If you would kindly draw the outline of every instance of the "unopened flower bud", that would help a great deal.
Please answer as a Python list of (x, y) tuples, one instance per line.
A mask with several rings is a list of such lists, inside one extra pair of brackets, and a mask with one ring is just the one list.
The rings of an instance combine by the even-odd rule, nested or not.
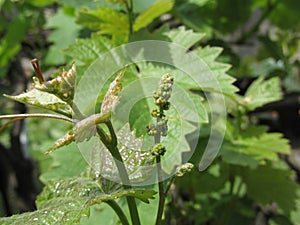
[(176, 170), (175, 176), (180, 177), (184, 175), (186, 173), (191, 171), (194, 167), (195, 166), (191, 163), (186, 163), (182, 165), (177, 167)]
[(148, 135), (150, 136), (154, 136), (157, 132), (157, 129), (155, 125), (153, 124), (151, 124), (146, 127)]
[(156, 144), (152, 150), (151, 149), (151, 154), (155, 156), (163, 156), (165, 154), (166, 150), (165, 146), (164, 146), (161, 144), (157, 144), (157, 146)]
[(161, 112), (159, 108), (154, 108), (151, 113), (152, 117), (156, 117), (154, 118), (160, 117), (160, 118), (164, 116), (163, 112)]
[(173, 83), (173, 77), (168, 73), (162, 77), (162, 78), (159, 85), (159, 89), (156, 91), (154, 93), (155, 104), (159, 106), (163, 106), (163, 105), (167, 104), (168, 101), (171, 96), (172, 89)]

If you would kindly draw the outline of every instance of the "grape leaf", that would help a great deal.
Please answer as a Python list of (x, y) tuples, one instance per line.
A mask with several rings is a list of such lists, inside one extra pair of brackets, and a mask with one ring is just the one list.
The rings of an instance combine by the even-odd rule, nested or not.
[[(210, 74), (206, 72), (208, 71), (203, 71), (203, 76), (201, 73), (201, 75), (203, 82), (203, 86), (200, 90), (212, 92), (220, 92), (223, 94), (231, 96), (236, 92), (238, 91), (238, 88), (233, 85), (235, 78), (232, 77), (225, 73), (229, 70), (230, 66), (230, 65), (223, 63), (222, 63), (215, 61), (216, 59), (222, 51), (222, 49), (218, 47), (207, 47), (195, 49), (194, 53), (199, 57), (206, 63), (210, 70)], [(218, 87), (215, 87), (216, 84), (211, 83), (205, 79), (205, 76), (211, 76), (214, 75), (218, 82)], [(207, 83), (206, 85), (205, 80)], [(197, 90), (197, 88), (194, 89)]]
[(55, 201), (48, 201), (48, 207), (39, 209), (33, 212), (29, 212), (15, 215), (10, 217), (5, 218), (0, 218), (0, 223), (4, 225), (10, 225), (15, 224), (13, 225), (21, 224), (28, 225), (33, 224), (31, 225), (52, 224), (57, 224), (64, 225), (62, 224), (70, 225), (78, 223), (80, 220), (80, 218), (88, 215), (88, 209), (82, 207), (85, 203), (85, 201), (81, 199), (75, 199), (70, 197), (68, 198), (56, 198)]
[(45, 58), (44, 63), (52, 65), (58, 65), (66, 63), (66, 59), (67, 59), (65, 55), (61, 54), (61, 51), (70, 45), (74, 43), (75, 39), (79, 34), (79, 30), (82, 28), (77, 24), (75, 22), (75, 18), (71, 16), (66, 14), (61, 7), (56, 14), (47, 21), (45, 27), (49, 29), (54, 29), (49, 36), (48, 39), (49, 42), (54, 43), (50, 47)]
[(44, 82), (42, 84), (37, 80), (39, 79), (34, 79), (34, 83), (33, 87), (38, 90), (52, 94), (56, 96), (69, 105), (72, 105), (74, 96), (75, 88), (76, 71), (75, 64), (73, 64), (70, 70), (61, 72), (57, 77), (52, 79), (52, 80)]
[(93, 30), (97, 31), (101, 34), (107, 34), (112, 35), (112, 38), (115, 43), (124, 43), (128, 41), (129, 30), (129, 26), (128, 19), (127, 15), (116, 10), (106, 7), (99, 6), (99, 10), (84, 10), (80, 11), (77, 20), (78, 23)]
[(114, 109), (119, 102), (120, 97), (117, 96), (117, 94), (121, 91), (122, 87), (122, 85), (120, 81), (122, 78), (124, 74), (125, 70), (124, 70), (119, 73), (119, 74), (115, 79), (110, 85), (108, 90), (105, 95), (102, 102), (101, 107), (100, 113), (103, 115), (109, 113), (110, 115)]
[(133, 0), (133, 7), (134, 5), (133, 9), (135, 13), (140, 13), (147, 10), (149, 8), (157, 1), (155, 0), (142, 1), (138, 0)]
[(182, 26), (178, 28), (173, 30), (168, 31), (164, 33), (163, 32), (164, 36), (169, 37), (172, 41), (173, 42), (182, 46), (188, 49), (190, 48), (202, 39), (205, 35), (206, 34), (200, 33), (196, 33), (191, 30), (185, 30), (187, 29), (183, 26)]
[(81, 218), (89, 216), (89, 210), (90, 206), (113, 200), (127, 196), (132, 196), (137, 198), (146, 203), (149, 203), (149, 199), (153, 199), (156, 192), (151, 190), (144, 190), (140, 189), (134, 190), (120, 190), (110, 194), (106, 194), (102, 192), (97, 181), (90, 179), (85, 176), (81, 176), (83, 177), (68, 178), (48, 182), (42, 193), (39, 196), (36, 202), (38, 210), (33, 212), (25, 213), (6, 218), (0, 218), (0, 224), (38, 224), (36, 225), (45, 224), (74, 224), (79, 222)]
[(59, 98), (52, 94), (47, 93), (36, 89), (32, 89), (32, 90), (26, 92), (19, 95), (15, 96), (4, 95), (4, 96), (16, 101), (23, 103), (32, 105), (46, 109), (50, 110), (69, 117), (72, 117), (72, 112), (73, 112), (70, 106)]
[(263, 77), (260, 77), (254, 81), (247, 90), (245, 94), (244, 102), (246, 103), (246, 107), (250, 110), (254, 110), (256, 108), (268, 103), (280, 100), (282, 97), (282, 92), (280, 86), (280, 79), (277, 77), (272, 78), (266, 81), (263, 80)]
[[(278, 133), (266, 133), (266, 127), (256, 126), (257, 127), (251, 126), (247, 130), (241, 131), (240, 136), (236, 137), (231, 134), (227, 134), (230, 140), (226, 141), (223, 146), (220, 153), (224, 158), (226, 162), (245, 166), (248, 165), (253, 168), (265, 160), (275, 161), (279, 161), (278, 153), (286, 154), (290, 154), (290, 148), (287, 139), (282, 138), (282, 134)], [(231, 132), (229, 128), (226, 132)]]
[[(75, 143), (62, 147), (60, 151), (53, 152), (50, 156), (48, 154), (47, 158), (51, 157), (53, 159), (52, 163), (48, 166), (46, 171), (45, 172), (41, 174), (40, 179), (45, 184), (51, 180), (61, 179), (64, 178), (68, 177), (79, 176), (85, 169), (88, 166), (86, 162), (82, 156)], [(76, 167), (70, 167), (70, 165), (76, 165)]]
[(298, 186), (291, 178), (292, 173), (288, 170), (275, 169), (270, 166), (266, 165), (267, 166), (261, 166), (254, 170), (243, 170), (242, 177), (247, 186), (247, 195), (262, 204), (266, 204), (276, 202), (281, 209), (288, 215), (292, 210), (296, 208), (296, 203)]
[(158, 17), (172, 9), (174, 2), (173, 0), (157, 0), (157, 2), (156, 2), (152, 5), (144, 12), (139, 15), (134, 22), (133, 26), (133, 30), (136, 31), (140, 30), (140, 29), (145, 27), (151, 23), (154, 19)]
[(77, 39), (75, 43), (76, 44), (71, 45), (63, 51), (63, 53), (71, 57), (76, 63), (79, 77), (78, 77), (80, 80), (80, 77), (86, 70), (90, 64), (100, 57), (102, 56), (112, 48), (114, 47), (113, 42), (106, 37), (102, 35), (97, 33), (92, 33), (91, 38), (81, 39)]
[(227, 145), (225, 142), (220, 151), (220, 155), (221, 155), (224, 162), (235, 165), (246, 166), (248, 166), (253, 169), (257, 167), (260, 163), (260, 161), (252, 157), (252, 156), (242, 152), (238, 152), (231, 149), (232, 147), (233, 146), (227, 147), (228, 143)]
[(32, 89), (24, 93), (14, 96), (4, 95), (4, 96), (16, 101), (46, 109), (71, 117), (74, 115), (71, 105), (73, 104), (74, 93), (75, 89), (75, 75), (76, 73), (75, 68), (75, 64), (73, 64), (72, 68), (67, 72), (64, 71), (55, 78), (49, 81), (43, 82), (45, 81), (39, 79), (35, 77), (33, 79), (34, 83)]

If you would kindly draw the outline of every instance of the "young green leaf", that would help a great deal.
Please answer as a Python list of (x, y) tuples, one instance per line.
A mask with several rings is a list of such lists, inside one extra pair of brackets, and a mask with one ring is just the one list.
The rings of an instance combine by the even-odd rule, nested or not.
[(27, 104), (33, 105), (38, 107), (43, 108), (62, 114), (71, 118), (74, 114), (73, 110), (71, 106), (73, 102), (75, 87), (75, 64), (73, 64), (72, 68), (67, 72), (64, 71), (58, 75), (58, 77), (46, 82), (44, 80), (37, 60), (36, 59), (32, 61), (33, 65), (38, 77), (33, 77), (34, 83), (32, 89), (24, 93), (14, 96), (4, 95), (4, 96), (16, 101)]
[(134, 31), (137, 31), (145, 27), (151, 23), (154, 19), (171, 10), (174, 4), (174, 1), (172, 0), (157, 0), (157, 2), (153, 4), (153, 5), (140, 15), (137, 18), (134, 23), (133, 28)]
[(116, 106), (119, 102), (120, 97), (117, 96), (117, 94), (121, 91), (122, 87), (122, 83), (120, 81), (122, 78), (125, 72), (125, 69), (121, 71), (115, 79), (110, 85), (108, 90), (105, 95), (101, 105), (101, 108), (100, 113), (103, 115), (112, 113), (112, 112)]
[(248, 110), (253, 110), (256, 108), (268, 103), (280, 100), (282, 97), (282, 93), (280, 85), (280, 79), (277, 77), (275, 77), (265, 81), (264, 82), (263, 77), (260, 77), (254, 81), (247, 90), (246, 94), (245, 95), (244, 101)]
[(35, 106), (53, 111), (60, 114), (70, 117), (72, 117), (73, 113), (73, 111), (69, 104), (66, 103), (56, 96), (52, 94), (35, 89), (26, 92), (16, 96), (3, 95), (6, 97), (19, 102), (26, 104), (34, 105)]
[(70, 144), (71, 143), (75, 140), (75, 136), (74, 132), (70, 131), (67, 134), (55, 141), (54, 145), (44, 154), (48, 154), (56, 150), (57, 150), (57, 149)]
[[(55, 144), (45, 153), (47, 154), (52, 152), (63, 146), (67, 145), (74, 141), (79, 142), (83, 141), (88, 140), (96, 134), (96, 124), (105, 122), (116, 106), (119, 102), (119, 97), (116, 95), (122, 90), (122, 86), (120, 81), (124, 74), (125, 70), (122, 70), (119, 74), (111, 84), (102, 102), (100, 114), (95, 114), (80, 121), (76, 122), (74, 128), (65, 135), (56, 141)], [(63, 82), (60, 80), (67, 81), (68, 76), (66, 74), (66, 78), (62, 77), (65, 75), (64, 73), (61, 75), (62, 79), (55, 80), (50, 81), (48, 85), (42, 84), (39, 88), (45, 91), (51, 91), (55, 92), (55, 90), (59, 90), (63, 89)], [(39, 85), (37, 80), (35, 85)], [(69, 85), (69, 82), (65, 83)], [(69, 86), (65, 87), (68, 88)]]
[(75, 125), (72, 130), (71, 130), (66, 134), (62, 137), (58, 139), (50, 149), (46, 152), (44, 153), (46, 154), (50, 153), (64, 146), (68, 145), (74, 141), (78, 142), (76, 143), (82, 142), (88, 140), (93, 137), (96, 133), (96, 126), (97, 124), (106, 122), (109, 116), (110, 116), (110, 112), (109, 112), (105, 114), (95, 114), (90, 116), (75, 123)]
[(41, 83), (42, 82), (34, 78), (34, 83), (33, 88), (37, 89), (38, 90), (52, 94), (56, 96), (60, 99), (65, 102), (69, 105), (71, 106), (73, 102), (74, 94), (75, 90), (76, 72), (75, 64), (73, 64), (70, 70), (61, 72), (57, 77), (49, 81), (48, 81)]
[(110, 8), (106, 7), (99, 6), (99, 10), (84, 10), (80, 11), (77, 20), (78, 23), (95, 31), (99, 31), (100, 34), (105, 34), (112, 35), (112, 38), (115, 43), (126, 43), (128, 40), (129, 30), (129, 26), (128, 19), (127, 15), (123, 13)]

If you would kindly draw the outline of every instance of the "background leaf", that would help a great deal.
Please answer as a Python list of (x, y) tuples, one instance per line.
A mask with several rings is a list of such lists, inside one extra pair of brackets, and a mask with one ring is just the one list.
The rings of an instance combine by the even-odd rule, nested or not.
[(129, 27), (128, 18), (126, 14), (120, 12), (113, 9), (107, 7), (103, 7), (99, 6), (99, 10), (91, 11), (84, 10), (79, 12), (79, 15), (76, 21), (83, 26), (87, 27), (102, 34), (108, 34), (112, 36), (112, 40), (116, 43), (123, 43), (127, 42), (129, 33)]
[(52, 43), (51, 47), (49, 49), (45, 58), (44, 63), (51, 65), (58, 65), (66, 63), (67, 59), (65, 55), (61, 54), (63, 49), (67, 48), (69, 45), (73, 44), (76, 38), (79, 34), (81, 27), (75, 23), (75, 17), (71, 15), (66, 13), (66, 9), (60, 8), (55, 15), (48, 20), (44, 28), (53, 29), (51, 33), (48, 38), (48, 41)]
[(112, 48), (114, 47), (114, 45), (111, 40), (110, 40), (106, 37), (96, 33), (92, 33), (91, 38), (81, 39), (77, 39), (74, 45), (70, 45), (69, 47), (64, 50), (64, 54), (65, 54), (71, 57), (76, 61), (76, 66), (78, 73), (78, 80), (82, 76), (90, 64), (103, 55)]
[[(224, 159), (226, 162), (245, 166), (248, 165), (253, 168), (264, 161), (264, 160), (277, 161), (279, 160), (278, 153), (286, 154), (290, 154), (290, 147), (287, 139), (284, 139), (280, 133), (266, 133), (266, 128), (257, 126), (257, 127), (252, 126), (241, 132), (240, 137), (236, 137), (232, 136), (230, 142), (225, 142), (220, 152), (220, 155), (224, 156)], [(226, 131), (229, 132), (229, 130)]]
[(275, 77), (270, 79), (266, 81), (264, 81), (262, 77), (260, 77), (252, 83), (248, 89), (245, 95), (245, 100), (247, 104), (247, 108), (251, 109), (249, 110), (253, 110), (256, 108), (271, 102), (277, 101), (281, 99), (282, 98), (282, 94), (280, 86), (280, 81), (278, 77)]
[(274, 202), (276, 202), (283, 211), (288, 214), (296, 207), (297, 191), (299, 187), (296, 183), (291, 180), (291, 172), (283, 170), (275, 169), (269, 166), (262, 166), (254, 170), (245, 170), (243, 174), (243, 179), (247, 186), (247, 195), (254, 199), (262, 204), (268, 204)]
[(22, 16), (13, 19), (10, 23), (5, 34), (6, 35), (1, 38), (0, 45), (0, 76), (4, 74), (8, 68), (9, 63), (21, 49), (21, 42), (25, 35), (26, 30), (28, 29), (28, 25), (26, 22), (26, 17)]
[(147, 10), (139, 15), (134, 22), (133, 29), (135, 31), (137, 31), (145, 27), (151, 23), (154, 19), (158, 17), (172, 9), (174, 2), (173, 0), (157, 0), (154, 4), (150, 6)]

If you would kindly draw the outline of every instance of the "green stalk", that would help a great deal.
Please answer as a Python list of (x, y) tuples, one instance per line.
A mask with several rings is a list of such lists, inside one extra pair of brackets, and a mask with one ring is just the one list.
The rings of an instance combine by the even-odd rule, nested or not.
[(159, 202), (157, 214), (156, 219), (156, 223), (154, 224), (158, 225), (161, 224), (162, 220), (163, 210), (164, 212), (165, 197), (164, 186), (162, 179), (162, 172), (160, 156), (156, 156), (157, 169), (158, 179), (159, 197)]
[(129, 223), (126, 217), (126, 216), (121, 208), (115, 201), (112, 200), (110, 201), (105, 202), (113, 209), (118, 216), (120, 220), (123, 225), (129, 225)]
[[(157, 214), (156, 219), (156, 223), (154, 224), (158, 225), (161, 224), (162, 220), (162, 217), (164, 209), (165, 200), (166, 194), (164, 191), (164, 184), (162, 174), (161, 160), (161, 156), (159, 154), (157, 157), (156, 155), (156, 160), (157, 176), (158, 180), (159, 198), (159, 202)], [(161, 137), (159, 131), (156, 135), (155, 133), (154, 139), (155, 145), (160, 143), (160, 141)], [(161, 120), (162, 119), (158, 117), (157, 119), (157, 123), (159, 123)], [(163, 110), (162, 108), (161, 111)]]
[[(98, 134), (99, 134), (102, 141), (110, 152), (114, 159), (124, 188), (127, 189), (131, 189), (131, 187), (129, 177), (118, 148), (117, 145), (117, 137), (110, 120), (106, 121), (105, 123), (109, 130), (111, 136), (111, 140), (107, 140), (107, 136), (103, 133), (104, 131), (100, 129), (97, 129)], [(140, 225), (140, 221), (136, 203), (135, 198), (131, 196), (126, 197), (128, 205), (132, 223), (134, 225)]]
[(173, 176), (169, 181), (165, 190), (165, 191), (166, 196), (169, 191), (173, 182), (174, 182), (175, 178), (175, 176)]
[(133, 32), (133, 0), (129, 0), (129, 4), (127, 0), (125, 0), (125, 4), (128, 16), (129, 26), (129, 34), (132, 34)]

